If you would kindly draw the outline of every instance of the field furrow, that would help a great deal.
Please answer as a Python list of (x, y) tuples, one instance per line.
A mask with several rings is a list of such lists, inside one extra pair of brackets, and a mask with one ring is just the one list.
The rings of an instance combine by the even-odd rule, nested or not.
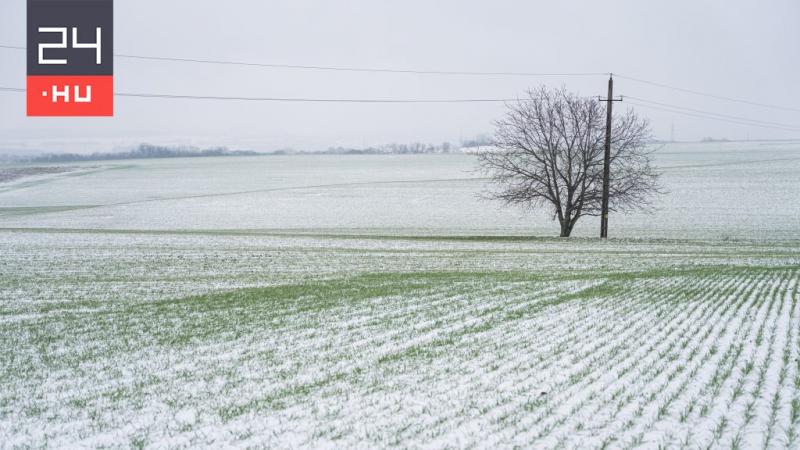
[(46, 442), (57, 447), (131, 446), (192, 447), (202, 446), (315, 447), (633, 448), (638, 446), (795, 448), (800, 440), (800, 299), (798, 291), (800, 248), (765, 249), (763, 243), (629, 242), (615, 247), (596, 242), (518, 241), (262, 235), (194, 235), (0, 232), (4, 260), (0, 266), (0, 342), (14, 352), (0, 352), (0, 435), (10, 447)]

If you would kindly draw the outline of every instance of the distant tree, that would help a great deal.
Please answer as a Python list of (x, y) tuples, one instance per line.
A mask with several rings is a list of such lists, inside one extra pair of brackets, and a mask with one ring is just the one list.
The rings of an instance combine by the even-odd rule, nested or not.
[(467, 148), (472, 148), (486, 146), (491, 145), (492, 141), (491, 137), (487, 135), (481, 134), (473, 139), (462, 141), (461, 146)]
[[(489, 174), (496, 189), (486, 194), (490, 198), (500, 200), (506, 204), (549, 209), (559, 221), (561, 228), (560, 236), (569, 237), (578, 219), (585, 216), (600, 216), (601, 204), (606, 108), (594, 98), (585, 98), (569, 93), (564, 88), (553, 90), (543, 87), (528, 92), (527, 98), (508, 105), (506, 116), (495, 123), (496, 129), (491, 149), (478, 154), (480, 168)], [(611, 138), (610, 211), (625, 211), (648, 208), (652, 194), (659, 192), (658, 175), (651, 165), (651, 152), (645, 146), (651, 135), (648, 122), (630, 110), (614, 117)]]
[(159, 158), (198, 157), (227, 156), (256, 155), (260, 154), (254, 151), (238, 150), (231, 151), (224, 147), (215, 147), (202, 150), (194, 147), (178, 146), (171, 147), (167, 146), (160, 146), (144, 143), (129, 151), (119, 152), (96, 152), (89, 154), (59, 153), (55, 154), (45, 154), (27, 158), (18, 158), (18, 162), (33, 162), (31, 163), (85, 161), (108, 160)]

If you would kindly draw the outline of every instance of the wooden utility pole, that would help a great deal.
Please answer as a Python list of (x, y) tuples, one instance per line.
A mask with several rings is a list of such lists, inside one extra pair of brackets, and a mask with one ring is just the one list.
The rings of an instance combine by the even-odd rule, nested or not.
[(613, 74), (609, 74), (607, 99), (599, 98), (598, 100), (607, 102), (607, 113), (604, 156), (603, 179), (601, 214), (601, 238), (608, 238), (608, 216), (609, 194), (610, 172), (610, 155), (612, 123), (612, 105), (614, 101), (622, 101), (622, 98), (616, 99), (613, 98)]

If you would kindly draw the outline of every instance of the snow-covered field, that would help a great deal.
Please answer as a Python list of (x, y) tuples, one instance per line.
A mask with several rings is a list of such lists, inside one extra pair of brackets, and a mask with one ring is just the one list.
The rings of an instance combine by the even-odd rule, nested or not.
[(610, 242), (592, 240), (598, 224), (589, 218), (569, 241), (550, 237), (558, 230), (546, 217), (501, 210), (474, 197), (482, 184), (469, 156), (418, 156), (218, 158), (94, 163), (71, 171), (0, 183), (0, 447), (375, 447), (700, 448), (800, 448), (800, 175), (800, 146), (754, 144), (670, 145), (657, 153), (668, 193), (653, 215), (612, 216)]
[[(478, 197), (486, 183), (476, 171), (473, 155), (376, 155), (368, 156), (281, 156), (140, 160), (76, 164), (80, 169), (52, 177), (26, 178), (0, 185), (0, 227), (28, 227), (140, 229), (240, 229), (367, 230), (382, 233), (506, 234), (551, 235), (557, 230), (548, 212), (532, 216), (526, 211), (503, 209)], [(612, 215), (609, 220), (611, 237), (797, 239), (800, 220), (800, 143), (731, 143), (727, 144), (685, 144), (664, 146), (656, 155), (656, 164), (664, 170), (663, 183), (669, 193), (658, 200), (654, 214)], [(575, 234), (594, 237), (599, 233), (599, 218), (590, 218), (577, 224)], [(58, 214), (39, 214), (59, 208)]]

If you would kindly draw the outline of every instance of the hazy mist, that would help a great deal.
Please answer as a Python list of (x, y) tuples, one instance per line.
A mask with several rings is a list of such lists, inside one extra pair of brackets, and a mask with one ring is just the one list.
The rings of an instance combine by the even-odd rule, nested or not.
[[(766, 2), (720, 1), (513, 2), (509, 1), (303, 1), (115, 0), (115, 53), (287, 64), (465, 71), (611, 72), (700, 91), (800, 109), (800, 85), (796, 82), (800, 63), (800, 3), (790, 0)], [(362, 146), (398, 141), (455, 142), (492, 130), (492, 121), (503, 113), (503, 104), (382, 104), (292, 103), (116, 98), (114, 118), (26, 118), (25, 95), (0, 91), (0, 152), (69, 151), (76, 152), (117, 149), (145, 141), (162, 144), (217, 145), (265, 151), (286, 147), (320, 149), (337, 145)], [(606, 77), (533, 77), (396, 74), (297, 70), (138, 60), (115, 59), (115, 90), (119, 92), (207, 95), (346, 98), (514, 98), (537, 84), (562, 85), (586, 95), (605, 95)], [(776, 110), (696, 96), (617, 78), (615, 93), (696, 109), (800, 126), (800, 112)], [(695, 140), (705, 136), (734, 139), (800, 137), (800, 133), (709, 120), (636, 107), (651, 120), (656, 138), (669, 139), (673, 123), (676, 140)], [(25, 46), (25, 0), (0, 1), (0, 45)], [(25, 51), (0, 48), (0, 87), (25, 87)]]

